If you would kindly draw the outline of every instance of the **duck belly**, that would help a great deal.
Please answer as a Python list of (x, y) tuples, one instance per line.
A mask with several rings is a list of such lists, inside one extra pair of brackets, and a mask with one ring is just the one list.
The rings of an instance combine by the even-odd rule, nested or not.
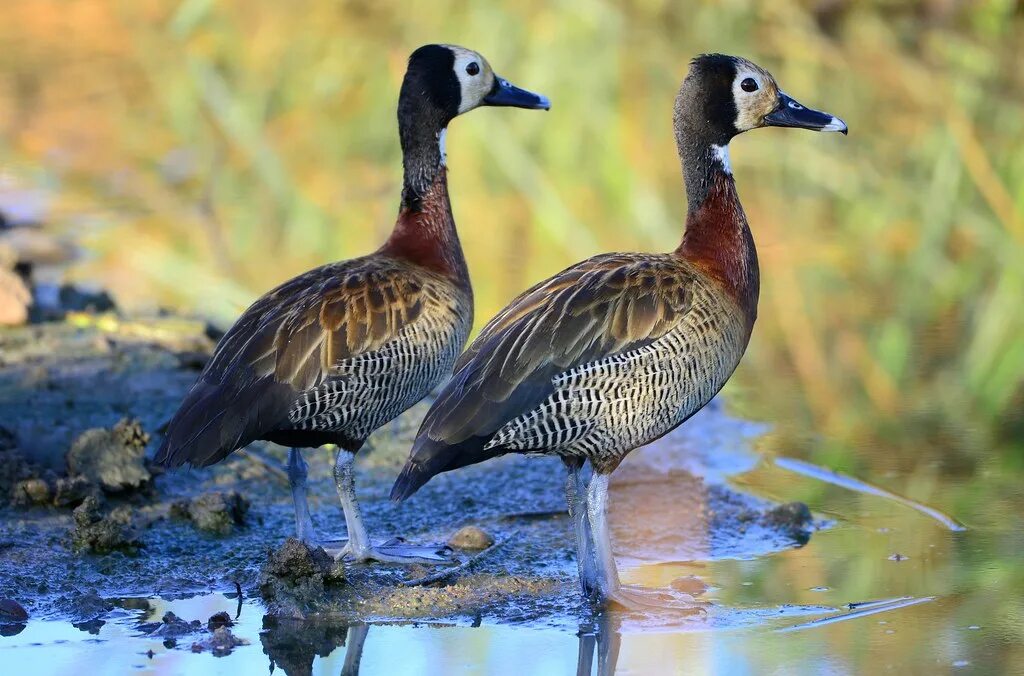
[(588, 459), (597, 467), (604, 465), (614, 468), (629, 451), (659, 438), (679, 425), (710, 401), (733, 373), (746, 347), (749, 333), (735, 307), (711, 307), (702, 312), (698, 307), (690, 311), (677, 327), (652, 343), (632, 351), (619, 354), (566, 371), (553, 379), (554, 391), (539, 407), (507, 423), (489, 444), (523, 452), (542, 452)]

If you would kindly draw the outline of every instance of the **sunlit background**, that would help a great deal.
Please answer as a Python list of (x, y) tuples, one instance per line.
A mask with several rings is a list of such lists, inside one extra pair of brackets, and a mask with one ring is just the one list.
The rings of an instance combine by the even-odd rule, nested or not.
[[(420, 43), (452, 41), (481, 51), (499, 74), (553, 99), (550, 113), (486, 108), (454, 121), (447, 139), (451, 195), (476, 290), (478, 323), (482, 323), (524, 287), (584, 257), (611, 250), (669, 251), (680, 239), (686, 204), (671, 129), (671, 103), (692, 55), (712, 50), (743, 55), (767, 67), (794, 98), (847, 120), (849, 137), (776, 129), (745, 134), (732, 144), (733, 168), (758, 247), (762, 274), (760, 314), (749, 351), (725, 395), (734, 412), (775, 425), (759, 446), (762, 452), (808, 459), (941, 509), (990, 535), (953, 548), (943, 574), (1019, 640), (1024, 612), (1024, 535), (1015, 521), (1024, 505), (1024, 311), (1024, 4), (1016, 0), (962, 1), (826, 0), (463, 2), (212, 0), (7, 0), (0, 11), (0, 192), (35, 195), (46, 229), (81, 248), (67, 278), (109, 289), (126, 312), (175, 308), (225, 326), (260, 293), (310, 267), (374, 250), (396, 217), (402, 175), (394, 109), (407, 55)], [(888, 566), (881, 550), (867, 556), (818, 561), (867, 595)], [(819, 483), (777, 481), (763, 490), (819, 509), (842, 509)], [(777, 564), (757, 586), (762, 597), (804, 571)], [(846, 531), (840, 551), (857, 552), (856, 531)], [(992, 664), (1013, 663), (1010, 640)], [(835, 640), (858, 641), (855, 630)]]

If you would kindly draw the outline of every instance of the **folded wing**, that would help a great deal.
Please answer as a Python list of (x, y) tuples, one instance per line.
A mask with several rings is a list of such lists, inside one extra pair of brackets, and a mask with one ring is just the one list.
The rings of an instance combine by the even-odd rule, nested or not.
[(610, 254), (586, 260), (527, 290), (491, 321), (457, 363), (454, 375), (428, 413), (420, 429), (409, 460), (391, 493), (394, 499), (405, 499), (435, 474), (489, 459), (504, 452), (500, 447), (484, 448), (504, 423), (538, 406), (554, 390), (553, 378), (570, 369), (649, 344), (675, 327), (691, 305), (692, 273), (671, 257), (639, 254)]

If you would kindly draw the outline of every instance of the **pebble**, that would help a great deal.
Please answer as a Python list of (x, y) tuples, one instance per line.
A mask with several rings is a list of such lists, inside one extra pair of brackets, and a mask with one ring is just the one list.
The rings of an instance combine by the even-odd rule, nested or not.
[(447, 544), (455, 548), (473, 550), (482, 550), (494, 544), (495, 540), (491, 535), (482, 529), (476, 526), (464, 526), (457, 531), (448, 539)]

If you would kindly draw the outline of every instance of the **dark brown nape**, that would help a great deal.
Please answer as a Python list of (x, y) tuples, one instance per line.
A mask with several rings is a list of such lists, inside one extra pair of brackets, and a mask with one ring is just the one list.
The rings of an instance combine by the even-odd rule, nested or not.
[(391, 235), (378, 252), (412, 262), (444, 275), (464, 287), (469, 289), (469, 275), (450, 206), (445, 167), (440, 166), (430, 187), (413, 205), (404, 202)]

